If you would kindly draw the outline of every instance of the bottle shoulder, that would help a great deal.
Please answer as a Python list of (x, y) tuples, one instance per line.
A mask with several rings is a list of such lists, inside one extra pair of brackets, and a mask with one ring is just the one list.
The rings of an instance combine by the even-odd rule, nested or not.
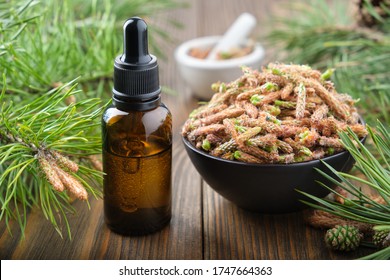
[[(136, 115), (140, 121), (153, 122), (153, 120), (160, 121), (167, 119), (171, 119), (172, 117), (171, 112), (165, 104), (161, 103), (160, 105), (155, 108), (151, 110), (143, 111), (124, 111), (120, 110), (113, 105), (108, 106), (104, 111), (102, 115), (102, 119), (103, 123), (110, 124), (114, 123), (122, 119), (132, 118)], [(139, 119), (140, 115), (143, 119)]]
[(102, 126), (103, 148), (107, 151), (113, 154), (128, 157), (128, 156), (149, 155), (165, 150), (171, 147), (172, 143), (172, 119), (171, 114), (165, 106), (159, 106), (152, 110), (144, 111), (132, 111), (124, 112), (114, 107), (110, 107), (106, 109), (103, 115)]
[(128, 112), (125, 112), (118, 109), (113, 105), (111, 104), (104, 110), (102, 116), (102, 120), (104, 123), (108, 123), (114, 118), (120, 118), (129, 114)]

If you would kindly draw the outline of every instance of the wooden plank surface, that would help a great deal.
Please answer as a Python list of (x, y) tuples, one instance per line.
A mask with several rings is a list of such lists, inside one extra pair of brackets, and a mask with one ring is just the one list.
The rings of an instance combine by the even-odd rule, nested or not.
[(362, 248), (356, 251), (348, 253), (336, 253), (325, 247), (324, 239), (325, 231), (312, 228), (305, 223), (304, 216), (304, 212), (299, 212), (287, 214), (269, 215), (250, 212), (242, 209), (236, 206), (220, 196), (215, 192), (206, 184), (204, 186), (204, 259), (224, 259), (245, 260), (250, 259), (254, 260), (265, 259), (297, 260), (302, 259), (306, 260), (325, 259), (355, 259), (373, 253), (372, 249)]
[[(302, 212), (284, 215), (265, 215), (247, 212), (235, 206), (217, 194), (201, 180), (185, 152), (180, 135), (180, 130), (190, 111), (197, 106), (197, 102), (179, 77), (173, 56), (175, 46), (186, 40), (200, 36), (222, 34), (238, 15), (246, 11), (253, 13), (261, 23), (266, 22), (275, 8), (286, 0), (269, 1), (249, 0), (242, 1), (226, 0), (192, 0), (188, 8), (173, 10), (150, 20), (167, 28), (171, 37), (175, 40), (174, 44), (161, 43), (161, 49), (167, 56), (166, 60), (160, 60), (160, 83), (176, 91), (176, 95), (164, 95), (163, 100), (171, 110), (174, 118), (173, 177), (173, 216), (170, 225), (158, 233), (141, 237), (124, 237), (110, 232), (104, 223), (102, 200), (90, 199), (90, 210), (84, 203), (76, 202), (77, 215), (69, 217), (74, 240), (62, 239), (36, 208), (28, 214), (24, 240), (15, 223), (11, 223), (12, 237), (3, 222), (0, 223), (0, 259), (7, 259), (349, 259), (361, 256), (369, 252), (365, 250), (350, 254), (336, 254), (325, 248), (322, 231), (313, 229), (305, 225)], [(166, 24), (167, 18), (181, 22), (185, 28), (178, 29)], [(267, 26), (260, 23), (256, 32), (258, 38), (266, 34)]]

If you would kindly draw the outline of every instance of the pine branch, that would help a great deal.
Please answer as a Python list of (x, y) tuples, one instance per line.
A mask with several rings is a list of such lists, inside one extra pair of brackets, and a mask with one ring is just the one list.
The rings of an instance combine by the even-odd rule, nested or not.
[[(343, 173), (337, 171), (327, 164), (324, 163), (334, 176), (327, 175), (325, 172), (318, 171), (328, 180), (333, 184), (350, 194), (353, 198), (349, 198), (327, 186), (323, 185), (336, 195), (343, 198), (344, 204), (338, 202), (316, 197), (306, 193), (302, 193), (316, 203), (305, 201), (303, 202), (312, 207), (335, 215), (346, 219), (373, 225), (377, 229), (390, 229), (390, 145), (390, 137), (389, 128), (379, 122), (375, 130), (368, 126), (369, 134), (379, 157), (375, 157), (359, 140), (357, 136), (350, 130), (339, 134), (345, 149), (349, 151), (356, 162), (355, 166), (366, 179), (352, 175)], [(390, 252), (388, 248), (369, 258), (390, 258)], [(379, 195), (375, 199), (372, 195), (368, 195), (369, 191), (363, 192), (361, 188), (363, 186)]]
[(73, 82), (43, 94), (28, 104), (16, 104), (10, 100), (6, 94), (6, 88), (3, 86), (0, 102), (2, 109), (0, 116), (0, 167), (1, 171), (0, 182), (0, 197), (1, 205), (0, 220), (5, 219), (7, 224), (12, 218), (17, 220), (23, 232), (26, 222), (25, 218), (29, 208), (39, 204), (44, 214), (53, 224), (59, 233), (61, 232), (57, 214), (62, 214), (62, 219), (68, 227), (67, 214), (73, 211), (70, 199), (74, 197), (85, 201), (89, 193), (96, 197), (101, 197), (101, 173), (92, 168), (92, 162), (83, 162), (84, 166), (80, 168), (76, 162), (95, 154), (100, 154), (101, 142), (100, 137), (95, 132), (100, 125), (100, 116), (102, 107), (100, 99), (88, 99), (68, 105), (64, 104), (66, 99), (79, 92), (75, 91), (76, 84)]
[[(131, 15), (154, 15), (159, 11), (178, 6), (176, 0), (140, 0), (134, 1), (114, 0), (92, 0), (88, 1), (68, 0), (61, 1), (51, 0), (44, 1), (24, 0), (0, 0), (0, 67), (5, 77), (0, 82), (1, 93), (0, 102), (2, 109), (0, 115), (0, 221), (4, 221), (8, 225), (12, 220), (16, 220), (23, 235), (29, 208), (40, 207), (44, 215), (62, 236), (62, 228), (65, 227), (70, 238), (72, 233), (66, 216), (75, 211), (70, 201), (76, 198), (87, 201), (87, 194), (100, 197), (101, 193), (101, 163), (98, 158), (101, 153), (100, 116), (105, 101), (110, 97), (113, 66), (113, 58), (122, 50), (122, 24)], [(163, 30), (157, 27), (153, 37), (169, 38)], [(78, 83), (69, 82), (79, 75)]]

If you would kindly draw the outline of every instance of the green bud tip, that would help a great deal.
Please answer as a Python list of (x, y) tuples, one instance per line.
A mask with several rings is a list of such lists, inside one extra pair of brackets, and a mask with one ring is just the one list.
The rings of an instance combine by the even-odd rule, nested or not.
[(313, 155), (312, 154), (311, 150), (310, 149), (306, 147), (302, 147), (301, 152), (306, 155), (309, 156)]
[(202, 147), (204, 150), (209, 151), (211, 149), (211, 145), (209, 141), (206, 139), (204, 139), (202, 143)]
[(281, 112), (281, 111), (280, 107), (276, 106), (270, 106), (269, 113), (274, 116), (278, 116)]
[(218, 83), (212, 83), (211, 88), (214, 92), (217, 92), (219, 90), (220, 84)]
[(242, 126), (236, 125), (235, 128), (238, 132), (243, 133), (247, 130), (246, 128)]
[(267, 91), (274, 91), (279, 89), (279, 86), (278, 85), (271, 82), (267, 82), (261, 86), (261, 88)]
[(254, 105), (258, 105), (261, 101), (263, 98), (264, 97), (257, 94), (256, 94), (254, 95), (250, 98), (250, 102)]
[(279, 100), (275, 100), (274, 103), (274, 105), (286, 108), (292, 109), (296, 107), (296, 102), (291, 102)]
[(235, 159), (240, 159), (241, 157), (241, 153), (239, 151), (235, 151), (233, 156), (234, 156)]
[(307, 89), (306, 88), (303, 83), (300, 83), (298, 87), (299, 92), (303, 92)]
[(219, 87), (219, 92), (224, 93), (222, 92), (226, 92), (226, 84), (225, 83), (221, 83)]
[(272, 74), (281, 76), (283, 73), (283, 72), (278, 69), (274, 68), (272, 69), (271, 70)]
[(334, 68), (329, 68), (331, 69), (327, 69), (321, 76), (321, 80), (324, 81), (329, 80), (330, 78), (333, 74), (335, 70)]
[(305, 139), (309, 134), (309, 131), (306, 131), (301, 133), (300, 132), (299, 136), (301, 140)]

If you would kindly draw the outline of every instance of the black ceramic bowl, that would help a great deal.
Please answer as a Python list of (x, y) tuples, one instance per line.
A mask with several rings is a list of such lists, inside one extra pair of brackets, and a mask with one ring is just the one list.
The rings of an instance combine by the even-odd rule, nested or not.
[(330, 175), (331, 173), (321, 161), (326, 162), (338, 171), (349, 172), (355, 162), (349, 152), (345, 151), (324, 158), (320, 160), (313, 160), (301, 163), (283, 164), (251, 164), (217, 158), (197, 149), (183, 137), (184, 146), (194, 166), (206, 182), (217, 192), (225, 198), (242, 208), (253, 211), (264, 213), (284, 213), (297, 211), (305, 208), (305, 204), (299, 201), (301, 199), (309, 200), (295, 190), (300, 190), (318, 197), (325, 197), (330, 191), (315, 181), (319, 181), (331, 186), (330, 182), (317, 172), (314, 168), (318, 168)]

